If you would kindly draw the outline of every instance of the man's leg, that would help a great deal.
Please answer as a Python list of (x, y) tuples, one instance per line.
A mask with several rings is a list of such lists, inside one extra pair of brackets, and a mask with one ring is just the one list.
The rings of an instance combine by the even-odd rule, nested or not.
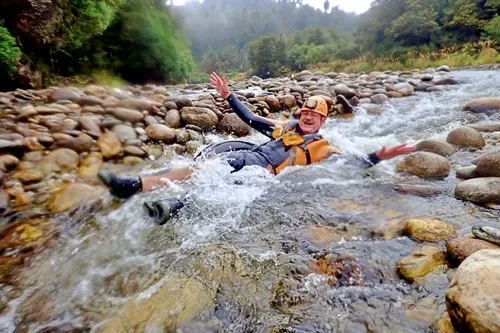
[(189, 167), (183, 168), (171, 169), (162, 174), (158, 175), (141, 177), (137, 176), (118, 176), (113, 174), (110, 170), (106, 169), (100, 170), (98, 174), (99, 178), (106, 184), (112, 194), (121, 199), (125, 199), (142, 191), (145, 192), (151, 191), (159, 186), (167, 186), (167, 181), (183, 181), (189, 179), (195, 169)]

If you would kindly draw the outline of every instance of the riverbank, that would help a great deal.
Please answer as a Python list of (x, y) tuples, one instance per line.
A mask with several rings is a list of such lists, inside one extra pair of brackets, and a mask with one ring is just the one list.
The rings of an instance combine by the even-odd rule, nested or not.
[[(142, 215), (140, 207), (144, 201), (169, 197), (187, 190), (180, 187), (139, 196), (125, 203), (114, 203), (95, 176), (102, 166), (123, 173), (147, 172), (161, 167), (192, 164), (192, 155), (209, 142), (238, 137), (257, 142), (263, 141), (231, 112), (226, 102), (206, 85), (101, 87), (93, 86), (0, 93), (1, 206), (0, 303), (0, 328), (10, 332), (76, 329), (116, 332), (182, 328), (187, 331), (251, 330), (297, 331), (314, 328), (321, 331), (361, 331), (368, 326), (391, 331), (420, 332), (432, 325), (467, 325), (460, 322), (463, 301), (451, 292), (447, 303), (448, 276), (454, 275), (455, 267), (476, 250), (498, 247), (470, 236), (471, 223), (494, 223), (499, 213), (491, 203), (500, 201), (498, 194), (487, 192), (497, 181), (497, 154), (481, 155), (499, 144), (500, 125), (488, 111), (500, 108), (497, 98), (466, 103), (479, 97), (494, 97), (495, 77), (487, 73), (481, 78), (455, 74), (445, 67), (423, 71), (379, 72), (360, 74), (301, 72), (289, 78), (231, 81), (231, 88), (252, 111), (267, 118), (294, 119), (303, 100), (310, 95), (322, 95), (332, 109), (324, 135), (344, 151), (372, 150), (386, 144), (410, 140), (419, 144), (418, 152), (407, 158), (377, 166), (368, 177), (355, 168), (342, 166), (299, 168), (276, 178), (253, 168), (228, 177), (223, 166), (213, 162), (188, 186), (198, 200), (173, 223), (160, 228)], [(335, 96), (343, 95), (359, 108), (355, 118), (343, 118), (335, 107)], [(484, 283), (476, 295), (491, 294), (490, 286)], [(488, 254), (489, 268), (498, 260)], [(455, 278), (481, 272), (468, 270)], [(486, 316), (486, 324), (495, 320), (496, 316)], [(457, 282), (473, 288), (463, 278)]]

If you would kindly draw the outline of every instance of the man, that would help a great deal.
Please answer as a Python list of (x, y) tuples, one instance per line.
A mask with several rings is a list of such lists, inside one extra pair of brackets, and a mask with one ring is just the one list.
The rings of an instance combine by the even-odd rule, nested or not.
[[(225, 78), (221, 78), (215, 73), (211, 73), (211, 84), (230, 105), (236, 114), (246, 123), (253, 128), (272, 140), (248, 150), (224, 152), (224, 158), (231, 167), (237, 172), (246, 166), (255, 165), (261, 166), (276, 175), (290, 166), (304, 166), (323, 161), (334, 155), (340, 155), (340, 149), (330, 145), (318, 132), (327, 120), (328, 108), (326, 101), (320, 96), (312, 96), (305, 101), (301, 109), (299, 120), (289, 121), (272, 120), (255, 115), (230, 92)], [(162, 174), (144, 177), (119, 177), (106, 170), (100, 170), (99, 175), (102, 180), (118, 198), (125, 199), (137, 193), (150, 191), (160, 186), (166, 186), (165, 180), (174, 181), (183, 181), (189, 179), (195, 169), (191, 168), (170, 169)], [(397, 156), (413, 152), (415, 147), (402, 144), (391, 148), (384, 147), (380, 150), (358, 160), (366, 167), (371, 167), (383, 160), (391, 159)], [(150, 216), (155, 217), (163, 224), (180, 209), (184, 206), (184, 200), (176, 200), (168, 202), (160, 202), (146, 203), (145, 207)]]

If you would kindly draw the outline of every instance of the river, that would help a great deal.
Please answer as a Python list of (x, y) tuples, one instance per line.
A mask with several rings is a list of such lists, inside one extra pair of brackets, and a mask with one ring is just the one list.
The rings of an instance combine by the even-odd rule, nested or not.
[[(165, 331), (192, 332), (270, 332), (351, 332), (427, 332), (430, 323), (410, 313), (421, 304), (427, 304), (438, 316), (445, 311), (444, 293), (448, 284), (446, 270), (435, 272), (418, 283), (410, 284), (396, 275), (395, 262), (422, 246), (409, 238), (395, 235), (386, 237), (395, 221), (410, 217), (435, 217), (457, 227), (459, 234), (466, 234), (474, 222), (498, 222), (499, 212), (455, 199), (453, 193), (457, 180), (452, 172), (445, 180), (425, 180), (396, 173), (394, 166), (400, 159), (383, 162), (371, 169), (362, 169), (340, 160), (307, 167), (294, 167), (276, 177), (259, 168), (247, 168), (235, 174), (229, 174), (230, 168), (218, 161), (208, 161), (189, 183), (139, 195), (120, 205), (113, 205), (109, 196), (100, 206), (57, 217), (63, 227), (55, 245), (36, 259), (31, 267), (23, 272), (24, 288), (0, 318), (0, 332), (39, 332), (46, 327), (60, 327), (49, 332), (99, 332), (113, 321), (107, 321), (132, 300), (147, 299), (174, 279), (199, 277), (206, 283), (202, 293), (194, 287), (192, 297), (199, 298), (200, 310), (193, 317), (181, 311), (186, 320), (179, 320)], [(493, 71), (462, 71), (453, 73), (464, 84), (444, 87), (439, 93), (417, 93), (409, 98), (391, 99), (380, 116), (367, 115), (361, 108), (353, 119), (329, 119), (321, 133), (344, 152), (362, 154), (403, 142), (414, 144), (423, 139), (445, 139), (449, 131), (463, 124), (488, 119), (498, 120), (498, 116), (471, 115), (461, 110), (462, 105), (474, 97), (499, 97), (500, 73)], [(188, 191), (193, 199), (169, 225), (158, 226), (142, 212), (142, 202), (180, 195)], [(393, 189), (396, 184), (427, 184), (442, 189), (442, 194), (429, 198), (400, 194)], [(325, 274), (312, 268), (326, 256), (339, 264), (335, 274)], [(472, 154), (460, 151), (449, 159), (455, 164), (468, 165)], [(146, 326), (129, 326), (145, 332), (163, 332), (162, 326), (148, 319)], [(178, 158), (164, 162), (174, 166), (191, 165), (192, 160)], [(239, 259), (231, 259), (239, 265), (224, 265), (221, 256), (225, 253)], [(262, 143), (266, 139), (257, 133), (245, 139)], [(208, 271), (217, 267), (223, 264), (222, 278)], [(156, 304), (145, 303), (144, 311), (154, 313)], [(187, 291), (178, 304), (191, 304)], [(163, 164), (162, 160), (153, 162), (145, 172)], [(173, 311), (175, 304), (165, 304), (164, 311)], [(209, 138), (214, 141), (226, 139), (219, 134)], [(211, 295), (209, 303), (202, 302), (204, 294)]]

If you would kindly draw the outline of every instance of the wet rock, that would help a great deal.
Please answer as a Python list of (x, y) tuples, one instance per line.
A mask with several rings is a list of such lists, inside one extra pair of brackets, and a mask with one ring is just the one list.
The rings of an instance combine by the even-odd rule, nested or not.
[(79, 105), (84, 107), (87, 106), (91, 106), (102, 105), (105, 103), (100, 98), (93, 96), (83, 96), (79, 98), (74, 100), (75, 103)]
[(382, 109), (380, 105), (376, 104), (368, 103), (365, 103), (361, 104), (361, 107), (366, 110), (367, 113), (373, 115), (379, 115), (382, 113)]
[(78, 126), (78, 122), (72, 119), (67, 118), (62, 121), (61, 131), (62, 130), (75, 130)]
[(435, 83), (435, 85), (456, 85), (460, 83), (457, 79), (451, 78), (444, 78), (437, 80)]
[(180, 144), (184, 144), (186, 143), (190, 140), (190, 136), (188, 132), (184, 130), (179, 130), (176, 134), (176, 142)]
[(23, 161), (34, 162), (39, 162), (43, 159), (44, 155), (45, 154), (41, 151), (37, 151), (35, 152), (28, 152), (24, 154), (22, 159)]
[(97, 142), (98, 147), (102, 153), (103, 157), (108, 159), (111, 158), (116, 157), (120, 155), (122, 146), (121, 145), (120, 139), (117, 134), (111, 131), (107, 131), (107, 132), (100, 136)]
[(180, 128), (182, 127), (182, 123), (181, 116), (179, 111), (175, 109), (174, 109), (167, 111), (165, 118), (165, 125), (171, 128)]
[(80, 166), (78, 170), (78, 176), (82, 178), (91, 179), (96, 178), (98, 172), (103, 166), (103, 157), (101, 153), (95, 152), (91, 152), (86, 158), (81, 161)]
[(500, 152), (496, 153), (486, 154), (478, 158), (476, 163), (477, 167), (476, 172), (480, 177), (500, 177)]
[(473, 165), (472, 166), (462, 167), (456, 169), (456, 177), (460, 179), (464, 179), (465, 180), (474, 178), (478, 177), (478, 175), (476, 171), (477, 167), (478, 166)]
[(28, 183), (42, 180), (44, 178), (44, 174), (43, 172), (39, 170), (30, 169), (26, 169), (24, 170), (20, 170), (15, 172), (12, 176), (13, 178), (17, 179), (23, 183)]
[(61, 100), (68, 100), (72, 101), (77, 99), (81, 96), (79, 94), (72, 90), (67, 88), (60, 88), (62, 89), (57, 89), (52, 92), (48, 97), (49, 102), (57, 102)]
[(470, 111), (478, 113), (484, 113), (489, 111), (493, 111), (500, 110), (500, 98), (480, 98), (478, 99), (474, 99), (468, 102), (463, 106), (463, 110), (468, 111)]
[(175, 140), (176, 134), (174, 130), (167, 126), (160, 124), (155, 124), (148, 126), (146, 129), (146, 133), (148, 137), (149, 138), (153, 140), (167, 142), (172, 142)]
[(146, 154), (146, 152), (142, 149), (136, 146), (125, 146), (124, 151), (126, 154), (140, 157), (144, 157)]
[(157, 119), (155, 117), (151, 116), (150, 116), (149, 115), (144, 118), (144, 121), (147, 127), (148, 126), (153, 124), (157, 124), (159, 123)]
[(144, 115), (140, 112), (135, 110), (124, 108), (115, 108), (110, 110), (113, 116), (123, 121), (127, 121), (134, 124), (143, 121), (144, 117)]
[(16, 141), (12, 141), (8, 140), (0, 139), (0, 151), (18, 151), (23, 150), (24, 145), (23, 144), (22, 142)]
[(411, 185), (401, 184), (395, 186), (394, 189), (400, 193), (418, 196), (423, 197), (430, 197), (438, 195), (442, 193), (443, 192), (439, 189), (432, 186), (424, 185)]
[(223, 119), (219, 122), (219, 127), (223, 133), (232, 134), (238, 137), (249, 135), (251, 130), (249, 126), (234, 113), (230, 113), (224, 115)]
[(269, 96), (265, 96), (264, 100), (267, 104), (269, 106), (269, 110), (272, 112), (279, 112), (281, 107), (280, 101), (274, 96), (268, 95)]
[[(118, 106), (119, 106), (121, 110), (122, 108), (126, 109), (130, 109), (140, 111), (147, 110), (145, 111), (150, 111), (152, 110), (152, 106), (151, 102), (146, 100), (140, 99), (126, 98), (128, 99), (123, 99), (118, 102)], [(141, 118), (139, 121), (142, 120)]]
[(362, 271), (360, 266), (354, 258), (335, 256), (331, 254), (323, 254), (315, 259), (311, 266), (311, 271), (320, 274), (328, 276), (327, 283), (332, 287), (361, 286), (365, 286), (366, 282), (362, 278)]
[(382, 104), (388, 101), (389, 101), (389, 97), (387, 95), (383, 94), (378, 94), (371, 97), (371, 102), (375, 104)]
[(281, 108), (286, 109), (290, 109), (295, 107), (296, 105), (297, 107), (297, 101), (295, 97), (296, 96), (290, 95), (279, 96), (279, 100)]
[(447, 72), (451, 72), (451, 70), (449, 66), (445, 65), (441, 66), (436, 69), (436, 72), (441, 72), (439, 71)]
[(54, 151), (49, 154), (43, 158), (39, 165), (40, 170), (45, 174), (43, 175), (48, 175), (53, 172), (69, 172), (76, 169), (79, 163), (79, 157), (77, 153), (70, 149), (62, 148)]
[(488, 249), (500, 249), (497, 245), (491, 243), (480, 239), (470, 238), (456, 238), (447, 242), (447, 251), (450, 264), (455, 267), (458, 267), (463, 261), (474, 253), (481, 250)]
[(429, 245), (425, 245), (410, 255), (400, 260), (396, 265), (397, 271), (402, 277), (411, 282), (414, 282), (417, 278), (423, 277), (441, 266), (446, 265), (446, 254), (444, 250), (438, 247)]
[(448, 313), (446, 311), (446, 313), (433, 323), (431, 327), (437, 332), (435, 333), (457, 333), (454, 328), (449, 317)]
[(186, 143), (185, 147), (187, 152), (193, 155), (197, 153), (197, 152), (203, 145), (204, 144), (200, 141), (196, 141), (192, 139)]
[(398, 98), (403, 97), (403, 94), (402, 94), (398, 92), (391, 91), (387, 93), (387, 97), (388, 96), (391, 98)]
[(401, 82), (394, 85), (394, 87), (396, 90), (397, 91), (406, 90), (410, 92), (412, 92), (414, 91), (414, 87), (409, 83), (405, 82)]
[(436, 154), (428, 152), (417, 152), (407, 156), (399, 163), (395, 166), (398, 172), (407, 172), (411, 174), (422, 178), (443, 177), (448, 176), (451, 168), (450, 162), (445, 158)]
[(423, 151), (430, 152), (446, 157), (453, 155), (456, 151), (454, 147), (448, 143), (444, 141), (438, 140), (434, 140), (430, 139), (432, 140), (424, 140), (419, 142), (416, 146), (416, 151)]
[(431, 297), (426, 297), (413, 304), (406, 309), (405, 312), (406, 317), (411, 320), (425, 323), (429, 325), (435, 320), (438, 314), (438, 303), (436, 299)]
[(100, 122), (101, 124), (100, 118), (97, 116), (91, 116), (87, 115), (85, 116), (81, 116), (79, 120), (80, 126), (81, 124), (82, 129), (92, 132), (98, 133), (99, 135), (103, 132), (101, 132), (101, 127)]
[(128, 166), (132, 166), (140, 164), (143, 162), (143, 159), (137, 156), (127, 156), (123, 158), (123, 164), (124, 164)]
[(96, 106), (86, 106), (82, 108), (82, 113), (90, 113), (98, 115), (106, 113), (103, 107), (98, 105)]
[(177, 104), (175, 102), (171, 101), (167, 101), (164, 103), (164, 107), (168, 110), (172, 110), (173, 109), (177, 110), (178, 108), (177, 109)]
[(137, 134), (135, 130), (130, 126), (122, 124), (118, 124), (114, 126), (113, 126), (111, 130), (112, 132), (116, 133), (119, 138), (122, 142), (124, 142), (137, 139)]
[(348, 99), (354, 98), (353, 97), (356, 95), (355, 91), (343, 84), (339, 84), (334, 87), (334, 91), (336, 95), (342, 95)]
[(451, 144), (463, 148), (476, 148), (480, 149), (485, 146), (485, 142), (483, 138), (479, 132), (469, 127), (459, 127), (450, 132), (447, 137), (446, 141)]
[(465, 127), (469, 127), (474, 129), (479, 132), (500, 132), (500, 122), (477, 122), (479, 123), (469, 124)]
[(87, 152), (91, 150), (93, 141), (91, 136), (87, 135), (88, 134), (81, 133), (78, 137), (69, 139), (67, 140), (57, 141), (55, 144), (57, 148), (67, 148), (75, 151), (80, 153), (83, 152)]
[(403, 234), (421, 241), (436, 242), (444, 240), (449, 240), (455, 238), (457, 235), (455, 227), (452, 226), (441, 220), (437, 219), (419, 219), (414, 218), (403, 221), (405, 225), (403, 230)]
[(48, 208), (54, 214), (66, 212), (94, 203), (107, 191), (104, 188), (80, 183), (75, 183), (73, 184), (63, 185), (55, 192), (49, 203)]
[(187, 124), (191, 124), (199, 127), (205, 130), (210, 129), (216, 126), (218, 122), (218, 118), (216, 114), (212, 111), (210, 109), (197, 107), (183, 107), (180, 112), (182, 121)]
[(182, 108), (187, 107), (192, 107), (193, 105), (193, 101), (187, 98), (182, 98), (177, 100), (176, 99), (176, 103), (177, 109), (181, 110)]
[(500, 202), (500, 177), (486, 177), (484, 178), (476, 178), (463, 181), (458, 184), (455, 189), (455, 196), (460, 199), (476, 203), (483, 203)]
[(9, 194), (1, 189), (0, 190), (0, 214), (2, 214), (9, 210), (10, 203), (10, 198)]
[(500, 311), (500, 249), (479, 251), (470, 256), (459, 266), (454, 275), (446, 292), (446, 305), (452, 324), (458, 332), (492, 333), (500, 331), (500, 318), (498, 314)]

